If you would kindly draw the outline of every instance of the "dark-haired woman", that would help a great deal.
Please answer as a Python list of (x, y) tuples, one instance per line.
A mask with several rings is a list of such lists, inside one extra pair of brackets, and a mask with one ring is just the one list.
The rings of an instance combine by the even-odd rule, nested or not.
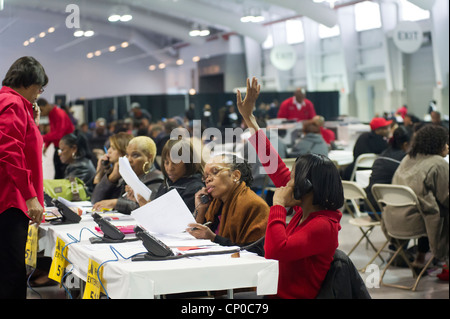
[(22, 57), (15, 61), (8, 70), (2, 82), (2, 87), (0, 91), (0, 175), (2, 179), (0, 189), (0, 299), (26, 299), (26, 271), (24, 255), (29, 222), (40, 224), (43, 217), (43, 181), (42, 152), (43, 140), (38, 127), (40, 113), (38, 107), (33, 107), (38, 95), (42, 93), (48, 82), (48, 78), (42, 65), (35, 59), (31, 57)]
[(93, 182), (96, 172), (96, 170), (91, 160), (92, 156), (88, 145), (88, 141), (84, 134), (76, 130), (75, 133), (68, 134), (62, 137), (59, 143), (59, 147), (58, 154), (63, 164), (67, 164), (64, 175), (64, 178), (77, 177), (83, 181), (89, 193), (91, 193), (93, 189)]
[[(252, 113), (260, 88), (255, 77), (251, 83), (247, 79), (247, 93), (243, 101), (239, 90), (237, 96), (237, 104), (240, 112), (248, 126), (256, 132), (249, 140), (255, 148), (262, 163), (277, 188), (274, 194), (273, 203), (270, 211), (265, 240), (265, 257), (279, 261), (279, 271), (278, 290), (275, 298), (315, 298), (329, 269), (338, 244), (338, 233), (341, 228), (340, 221), (342, 215), (338, 209), (344, 204), (343, 189), (339, 173), (333, 162), (323, 155), (307, 154), (297, 158), (294, 169), (290, 172), (257, 124)], [(292, 207), (295, 213), (290, 222), (286, 223), (287, 212), (286, 207)], [(275, 164), (276, 168), (270, 167)]]
[(164, 176), (164, 181), (159, 188), (156, 194), (156, 198), (161, 196), (174, 189), (176, 189), (191, 212), (194, 212), (195, 206), (194, 197), (197, 191), (201, 189), (204, 185), (202, 179), (203, 167), (203, 163), (198, 159), (199, 157), (191, 141), (187, 139), (169, 139), (163, 147), (161, 155), (161, 170)]
[[(246, 161), (231, 154), (221, 154), (213, 157), (205, 166), (204, 178), (205, 187), (196, 194), (195, 198), (196, 208), (196, 220), (198, 224), (191, 224), (187, 230), (191, 234), (197, 238), (207, 239), (224, 246), (230, 246), (234, 245), (245, 246), (254, 243), (263, 237), (266, 229), (269, 210), (267, 203), (250, 188), (253, 180), (250, 166)], [(259, 241), (250, 251), (263, 255), (263, 242)], [(203, 195), (209, 196), (212, 202), (204, 204), (200, 201)], [(201, 225), (206, 222), (212, 223), (208, 226)]]
[[(449, 250), (449, 164), (443, 159), (449, 153), (448, 144), (449, 135), (447, 130), (440, 126), (426, 125), (416, 132), (412, 142), (411, 149), (401, 162), (393, 177), (393, 184), (409, 186), (414, 192), (418, 198), (423, 215), (415, 207), (392, 207), (383, 213), (383, 219), (388, 230), (389, 225), (394, 224), (402, 227), (406, 230), (414, 229), (418, 231), (425, 230), (428, 236), (429, 246), (435, 258), (446, 261), (448, 266)], [(418, 249), (414, 265), (420, 268), (425, 263), (425, 255), (428, 250), (428, 246), (419, 242)], [(448, 279), (448, 267), (447, 269), (447, 281)]]

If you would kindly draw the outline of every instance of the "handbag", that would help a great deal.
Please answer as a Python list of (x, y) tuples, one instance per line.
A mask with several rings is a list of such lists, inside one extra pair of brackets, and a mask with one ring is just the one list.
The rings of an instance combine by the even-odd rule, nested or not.
[(54, 199), (61, 197), (69, 201), (85, 201), (90, 199), (86, 190), (85, 185), (83, 181), (77, 177), (70, 177), (66, 179), (54, 179), (52, 180), (48, 179), (44, 179), (44, 192)]

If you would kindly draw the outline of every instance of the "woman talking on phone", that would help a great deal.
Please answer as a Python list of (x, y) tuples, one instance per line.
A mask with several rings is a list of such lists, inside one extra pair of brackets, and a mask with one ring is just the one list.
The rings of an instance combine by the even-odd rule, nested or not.
[(25, 249), (29, 222), (39, 224), (43, 217), (43, 179), (42, 152), (43, 140), (38, 127), (40, 114), (39, 107), (33, 107), (38, 95), (42, 93), (48, 82), (48, 78), (42, 65), (32, 57), (22, 57), (15, 61), (8, 70), (2, 82), (2, 87), (0, 91), (0, 176), (3, 176), (0, 188), (0, 299), (26, 299), (26, 284)]
[[(252, 112), (261, 88), (254, 77), (251, 82), (247, 79), (247, 93), (243, 101), (239, 90), (237, 94), (237, 104), (240, 112), (249, 128), (254, 130), (254, 134), (249, 138), (249, 142), (254, 146), (264, 167), (270, 167), (271, 161), (276, 161), (277, 169), (268, 173), (277, 188), (273, 198), (273, 205), (270, 210), (265, 240), (265, 258), (279, 260), (279, 271), (278, 292), (274, 298), (281, 298), (308, 299), (315, 298), (329, 269), (338, 244), (338, 235), (342, 213), (338, 210), (344, 204), (343, 189), (339, 173), (333, 162), (325, 156), (316, 154), (307, 154), (297, 158), (291, 173), (257, 124)], [(286, 207), (292, 207), (295, 213), (290, 222), (286, 223), (287, 212)], [(269, 161), (261, 155), (269, 155)]]

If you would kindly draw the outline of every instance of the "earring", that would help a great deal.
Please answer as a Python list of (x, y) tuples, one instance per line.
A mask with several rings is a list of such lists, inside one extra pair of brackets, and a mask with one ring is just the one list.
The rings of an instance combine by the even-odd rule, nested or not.
[(150, 166), (149, 169), (147, 171), (145, 168), (148, 163), (149, 167), (150, 165), (150, 163), (148, 161), (144, 163), (143, 167), (143, 171), (146, 175), (150, 170)]

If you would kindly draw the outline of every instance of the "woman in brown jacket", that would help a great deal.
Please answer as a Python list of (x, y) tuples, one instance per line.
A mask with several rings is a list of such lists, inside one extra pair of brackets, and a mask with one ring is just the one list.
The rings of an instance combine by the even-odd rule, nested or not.
[[(246, 161), (230, 154), (223, 154), (214, 157), (205, 165), (204, 180), (206, 186), (196, 193), (195, 199), (196, 207), (195, 216), (198, 224), (190, 224), (187, 231), (196, 238), (209, 239), (224, 246), (238, 245), (245, 246), (255, 242), (264, 237), (270, 208), (264, 200), (250, 189), (252, 178), (250, 166)], [(250, 250), (263, 256), (263, 242), (262, 240)], [(211, 201), (205, 204), (201, 202), (202, 196), (206, 196)], [(209, 226), (201, 225), (209, 222)]]

